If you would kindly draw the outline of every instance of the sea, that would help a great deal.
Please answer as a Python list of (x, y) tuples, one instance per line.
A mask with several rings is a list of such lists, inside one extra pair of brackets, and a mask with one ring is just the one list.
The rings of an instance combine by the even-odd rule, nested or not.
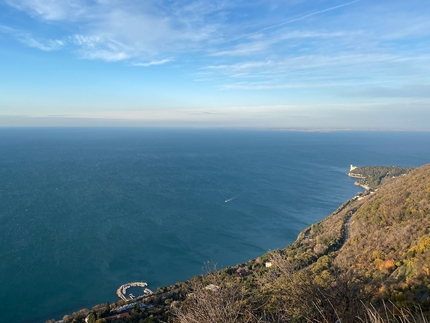
[(416, 167), (430, 162), (430, 132), (304, 132), (214, 129), (87, 128), (0, 128), (0, 322), (37, 323), (60, 318), (82, 308), (91, 308), (96, 304), (117, 301), (116, 289), (125, 282), (146, 281), (152, 290), (201, 274), (206, 262), (215, 263), (219, 269), (241, 263), (292, 243), (303, 229), (329, 215), (341, 204), (361, 190), (347, 174), (351, 165), (392, 165)]

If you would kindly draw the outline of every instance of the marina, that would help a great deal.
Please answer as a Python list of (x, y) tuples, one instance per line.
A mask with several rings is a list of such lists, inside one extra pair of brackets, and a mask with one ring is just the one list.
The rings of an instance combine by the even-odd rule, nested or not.
[[(120, 286), (117, 290), (116, 293), (119, 298), (125, 301), (132, 300), (133, 300), (141, 296), (143, 296), (143, 297), (152, 295), (153, 293), (150, 289), (146, 288), (149, 285), (145, 282), (131, 282), (133, 283), (128, 283)], [(143, 294), (141, 295), (136, 296), (131, 293), (130, 293), (127, 298), (127, 290), (132, 287), (142, 287), (143, 289)]]

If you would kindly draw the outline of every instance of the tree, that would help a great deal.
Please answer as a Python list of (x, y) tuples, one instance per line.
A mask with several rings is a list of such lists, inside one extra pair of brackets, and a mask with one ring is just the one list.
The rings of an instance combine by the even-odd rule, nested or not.
[(110, 313), (110, 304), (108, 301), (105, 305), (104, 314), (107, 315)]
[(95, 323), (96, 321), (96, 315), (93, 313), (95, 312), (91, 312), (88, 317), (88, 323)]

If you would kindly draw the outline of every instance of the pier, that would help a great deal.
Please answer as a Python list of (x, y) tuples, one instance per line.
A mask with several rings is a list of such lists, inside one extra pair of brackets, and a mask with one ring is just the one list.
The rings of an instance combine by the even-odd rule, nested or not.
[(148, 284), (145, 282), (131, 282), (133, 283), (128, 283), (120, 286), (117, 290), (116, 293), (119, 298), (125, 301), (126, 301), (130, 300), (126, 297), (127, 293), (127, 289), (131, 288), (132, 287), (140, 287), (144, 288), (143, 296), (148, 296), (153, 294), (153, 292), (147, 288), (146, 288)]

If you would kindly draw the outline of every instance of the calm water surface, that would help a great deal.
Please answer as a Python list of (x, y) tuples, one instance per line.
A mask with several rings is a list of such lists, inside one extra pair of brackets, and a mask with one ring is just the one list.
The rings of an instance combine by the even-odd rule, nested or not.
[(152, 289), (200, 274), (204, 262), (210, 260), (217, 262), (219, 267), (231, 265), (259, 256), (270, 249), (281, 248), (294, 241), (298, 233), (307, 226), (325, 217), (359, 190), (346, 175), (350, 164), (416, 166), (430, 162), (430, 133), (401, 133), (363, 132), (315, 133), (208, 130), (88, 129), (0, 129), (0, 303), (2, 307), (0, 322), (42, 322), (51, 318), (59, 318), (80, 308), (115, 300), (117, 286), (130, 281), (146, 281)]

